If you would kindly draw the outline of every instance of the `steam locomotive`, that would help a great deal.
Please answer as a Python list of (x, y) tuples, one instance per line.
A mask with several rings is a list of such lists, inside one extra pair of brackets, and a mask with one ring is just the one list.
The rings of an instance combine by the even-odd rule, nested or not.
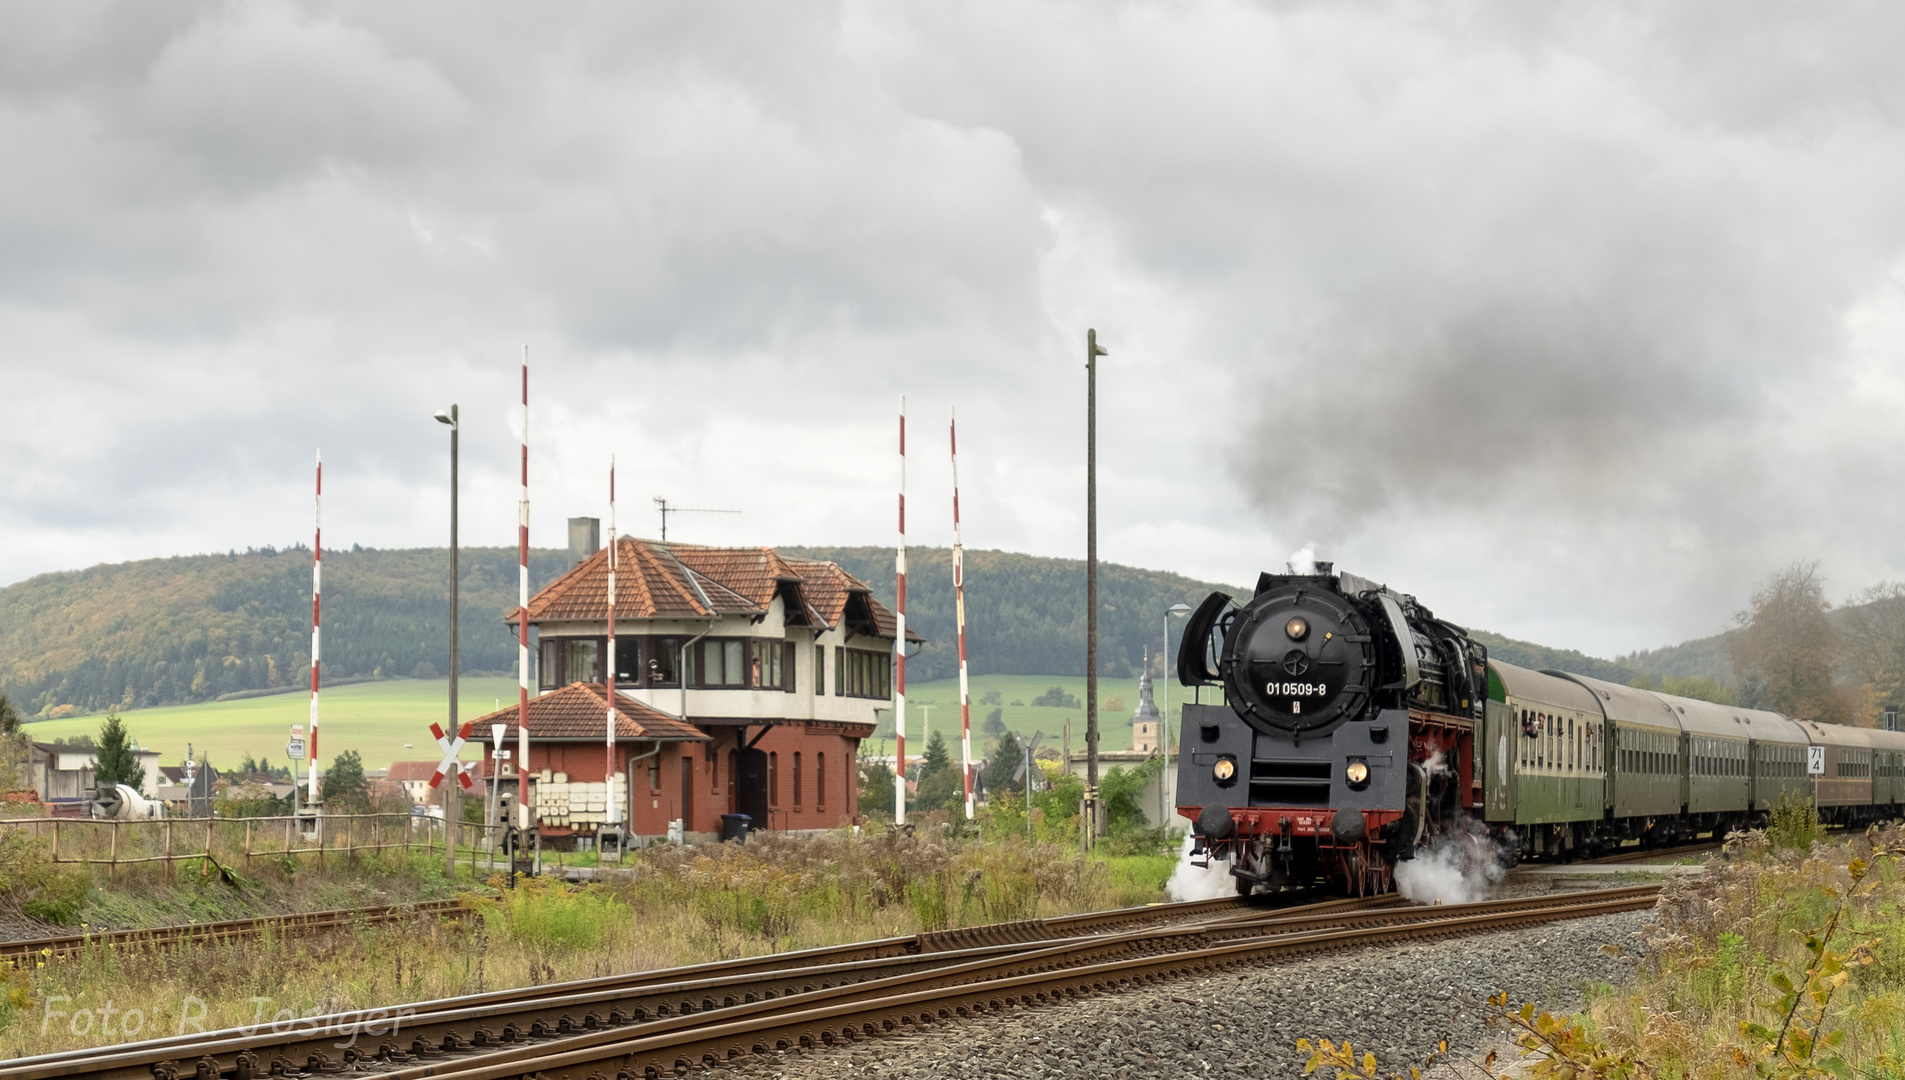
[(1192, 614), (1177, 659), (1179, 681), (1194, 690), (1196, 703), (1183, 706), (1177, 812), (1193, 822), (1193, 856), (1226, 861), (1240, 893), (1319, 883), (1353, 895), (1390, 891), (1397, 866), (1425, 849), (1456, 844), (1464, 861), (1589, 857), (1633, 839), (1650, 848), (1761, 823), (1788, 790), (1815, 797), (1825, 821), (1855, 825), (1899, 816), (1905, 805), (1905, 734), (1828, 724), (1642, 690), (1559, 671), (1533, 671), (1488, 658), (1486, 647), (1406, 594), (1317, 562), (1314, 573), (1262, 574), (1247, 604), (1215, 592)]

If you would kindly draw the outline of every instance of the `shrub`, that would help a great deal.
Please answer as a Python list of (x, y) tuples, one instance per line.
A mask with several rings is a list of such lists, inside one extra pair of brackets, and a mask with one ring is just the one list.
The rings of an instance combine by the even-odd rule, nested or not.
[(1775, 849), (1794, 849), (1802, 852), (1810, 851), (1814, 843), (1825, 840), (1825, 832), (1817, 810), (1810, 797), (1803, 793), (1788, 789), (1771, 811), (1767, 837)]
[(1083, 707), (1081, 701), (1075, 696), (1067, 692), (1062, 686), (1055, 685), (1050, 687), (1031, 702), (1033, 706), (1078, 709)]

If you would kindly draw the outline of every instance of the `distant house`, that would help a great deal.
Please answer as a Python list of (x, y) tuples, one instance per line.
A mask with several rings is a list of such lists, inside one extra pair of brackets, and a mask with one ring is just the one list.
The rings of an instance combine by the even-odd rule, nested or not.
[[(31, 746), (29, 768), (40, 799), (56, 813), (73, 812), (84, 816), (95, 791), (94, 769), (98, 752), (96, 747), (33, 742)], [(156, 792), (160, 782), (159, 751), (135, 749), (134, 754), (144, 772), (143, 790), (149, 795)]]
[[(690, 837), (717, 835), (722, 813), (747, 813), (758, 829), (799, 830), (832, 829), (852, 820), (857, 800), (856, 752), (891, 699), (896, 617), (873, 598), (870, 588), (830, 562), (785, 558), (769, 547), (712, 548), (620, 537), (617, 542), (616, 649), (612, 660), (606, 655), (608, 550), (596, 551), (532, 598), (527, 616), (537, 638), (539, 695), (529, 703), (530, 757), (524, 768), (546, 837), (593, 833), (616, 807), (632, 835), (659, 838), (678, 820)], [(491, 723), (510, 724), (505, 747), (516, 748), (516, 707), (477, 719), (476, 738), (487, 742)]]
[[(438, 761), (399, 761), (392, 763), (387, 772), (387, 779), (400, 785), (413, 804), (428, 804), (436, 800), (438, 790), (431, 787), (429, 781), (437, 770)], [(446, 776), (444, 783), (453, 782), (451, 777)]]
[[(1128, 750), (1100, 750), (1097, 756), (1101, 776), (1114, 767), (1135, 768), (1163, 753), (1168, 735), (1160, 711), (1155, 702), (1152, 679), (1147, 665), (1140, 675), (1138, 704), (1129, 721), (1133, 729), (1132, 749)], [(1166, 769), (1147, 783), (1137, 799), (1148, 825), (1154, 828), (1176, 826), (1176, 777), (1174, 769)], [(1066, 766), (1072, 775), (1083, 778), (1089, 774), (1088, 754), (1081, 750), (1072, 752)]]

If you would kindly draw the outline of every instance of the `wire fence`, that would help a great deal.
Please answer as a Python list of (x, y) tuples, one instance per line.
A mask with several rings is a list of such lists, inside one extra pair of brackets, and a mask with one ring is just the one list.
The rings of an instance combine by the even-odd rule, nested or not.
[(219, 866), (248, 869), (260, 860), (313, 859), (321, 870), (328, 859), (350, 860), (361, 855), (398, 851), (408, 854), (446, 853), (446, 837), (453, 833), (459, 863), (467, 847), (471, 872), (486, 862), (490, 867), (504, 865), (500, 842), (506, 825), (460, 822), (445, 823), (437, 818), (386, 814), (237, 818), (173, 818), (130, 820), (75, 818), (0, 819), (0, 828), (29, 832), (35, 839), (45, 841), (53, 862), (106, 868), (109, 878), (122, 869), (160, 863), (169, 881), (178, 863), (207, 860)]

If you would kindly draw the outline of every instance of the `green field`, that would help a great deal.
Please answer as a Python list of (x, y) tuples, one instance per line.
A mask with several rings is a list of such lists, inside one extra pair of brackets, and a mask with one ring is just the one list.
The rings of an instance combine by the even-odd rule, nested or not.
[[(440, 755), (428, 728), (432, 722), (442, 723), (447, 716), (448, 679), (424, 680), (402, 679), (351, 684), (322, 692), (320, 759), (324, 767), (343, 750), (358, 750), (367, 769), (385, 768), (394, 760), (436, 760)], [(140, 745), (163, 752), (162, 765), (182, 764), (188, 742), (217, 768), (234, 768), (249, 753), (282, 764), (290, 725), (308, 722), (309, 694), (288, 693), (244, 699), (129, 711), (121, 715)], [(518, 691), (514, 678), (462, 678), (459, 710), (464, 720), (492, 712), (497, 702), (514, 703)], [(96, 715), (28, 723), (23, 730), (35, 741), (50, 742), (85, 732), (96, 736), (103, 717)], [(474, 760), (479, 752), (471, 747), (463, 757)]]
[[(994, 706), (981, 701), (989, 690), (999, 692), (1005, 725), (1024, 738), (1042, 730), (1047, 736), (1041, 745), (1060, 747), (1066, 721), (1071, 720), (1072, 750), (1083, 751), (1085, 716), (1083, 708), (1041, 707), (1028, 704), (1052, 686), (1060, 686), (1082, 703), (1085, 696), (1084, 676), (1012, 675), (971, 676), (969, 686), (975, 754), (986, 740), (981, 725)], [(959, 732), (958, 681), (950, 679), (909, 684), (907, 693), (909, 758), (915, 746), (922, 747), (929, 727), (956, 745)], [(1123, 750), (1131, 748), (1132, 730), (1129, 720), (1138, 703), (1138, 680), (1134, 677), (1119, 679), (1105, 678), (1099, 680), (1100, 698), (1101, 750)], [(1172, 683), (1170, 704), (1175, 717), (1179, 706), (1190, 700), (1190, 690)], [(883, 724), (873, 743), (877, 753), (883, 740), (890, 738), (890, 724)], [(1161, 687), (1154, 679), (1154, 694), (1162, 708)], [(1122, 699), (1121, 708), (1112, 708), (1113, 697)], [(1206, 700), (1215, 700), (1207, 689)]]
[[(397, 760), (435, 760), (438, 753), (427, 728), (447, 714), (447, 680), (400, 679), (346, 685), (323, 692), (321, 756), (324, 765), (344, 750), (357, 749), (367, 769), (382, 768)], [(234, 767), (248, 754), (282, 761), (290, 725), (306, 723), (309, 697), (299, 692), (235, 700), (130, 711), (121, 714), (140, 745), (163, 752), (162, 764), (182, 764), (188, 743), (218, 767)], [(1086, 685), (1082, 676), (985, 675), (970, 678), (975, 750), (986, 742), (981, 725), (992, 706), (981, 702), (989, 690), (999, 692), (1006, 725), (1023, 736), (1045, 731), (1045, 745), (1060, 747), (1066, 720), (1071, 720), (1073, 750), (1084, 749), (1084, 709), (1025, 705), (1056, 684), (1082, 702)], [(955, 679), (911, 684), (908, 689), (908, 734), (923, 749), (927, 723), (956, 746), (959, 729), (958, 684)], [(1137, 679), (1100, 680), (1103, 750), (1129, 749), (1131, 742), (1130, 715), (1137, 705)], [(460, 712), (466, 720), (515, 700), (516, 683), (510, 678), (466, 678), (461, 682)], [(95, 715), (28, 723), (25, 730), (37, 742), (50, 742), (81, 733), (97, 734), (102, 718)], [(1188, 691), (1173, 685), (1173, 707), (1188, 699)], [(883, 738), (876, 736), (871, 749), (878, 753)], [(1122, 698), (1122, 708), (1111, 708), (1113, 697)], [(474, 748), (463, 756), (475, 759)]]

